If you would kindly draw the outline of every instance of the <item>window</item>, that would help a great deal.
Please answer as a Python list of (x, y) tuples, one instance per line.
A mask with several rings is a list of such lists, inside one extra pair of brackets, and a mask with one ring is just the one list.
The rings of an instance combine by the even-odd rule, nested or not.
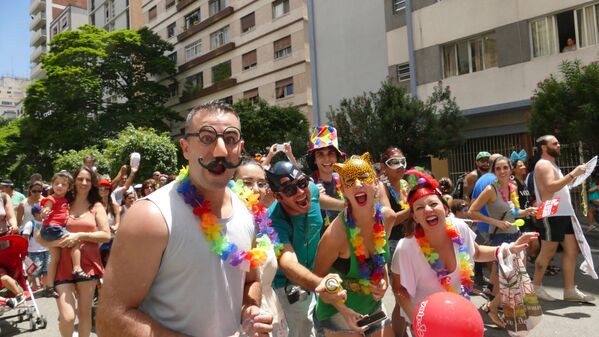
[(229, 26), (225, 26), (210, 35), (211, 41), (211, 49), (215, 49), (229, 42)]
[(219, 100), (223, 103), (225, 103), (231, 105), (233, 104), (233, 100), (232, 96), (228, 96)]
[(405, 81), (410, 79), (410, 72), (409, 63), (406, 63), (402, 64), (396, 65), (396, 77), (398, 81)]
[(150, 8), (149, 13), (149, 20), (152, 20), (156, 18), (157, 14), (157, 8), (156, 6), (152, 6), (154, 7)]
[(293, 79), (294, 78), (290, 77), (276, 82), (275, 85), (275, 90), (276, 98), (278, 99), (287, 97), (293, 95)]
[(289, 12), (289, 0), (277, 0), (272, 3), (272, 15), (273, 19), (280, 17)]
[(96, 22), (95, 24), (96, 21), (95, 20), (95, 13), (91, 13), (90, 18), (90, 24), (95, 26)]
[(576, 18), (578, 33), (578, 42), (580, 47), (586, 47), (592, 45), (597, 44), (597, 15), (599, 15), (599, 6), (590, 6), (580, 9), (576, 9)]
[(398, 13), (406, 8), (406, 0), (392, 0), (392, 6), (393, 14), (397, 14)]
[(165, 9), (168, 9), (174, 6), (176, 1), (174, 0), (167, 0), (165, 5)]
[(201, 39), (200, 39), (185, 47), (186, 59), (186, 61), (189, 61), (201, 55), (201, 51), (202, 43)]
[[(108, 1), (110, 12), (110, 18), (113, 18), (115, 15), (115, 4), (114, 0), (110, 0)], [(156, 10), (156, 6), (154, 6), (155, 11)]]
[(496, 42), (494, 32), (483, 36), (461, 41), (447, 45), (443, 47), (443, 56), (444, 77), (455, 76), (479, 71), (497, 66)]
[(178, 94), (178, 85), (177, 83), (174, 83), (170, 84), (168, 88), (169, 88), (169, 93), (170, 97), (176, 97)]
[(62, 18), (61, 21), (61, 26), (62, 28), (66, 28), (68, 24), (68, 16), (67, 18), (66, 16)]
[(212, 16), (224, 9), (226, 6), (226, 1), (224, 0), (210, 0), (209, 3), (209, 15)]
[(244, 92), (243, 94), (243, 98), (255, 101), (259, 96), (258, 88), (255, 88)]
[(216, 65), (212, 67), (212, 82), (215, 83), (219, 82), (228, 78), (231, 76), (231, 61), (227, 61), (220, 64)]
[(193, 75), (186, 78), (185, 84), (184, 87), (184, 95), (192, 95), (196, 93), (201, 89), (203, 88), (203, 74), (204, 73), (200, 72), (198, 73)]
[(169, 38), (173, 37), (176, 33), (176, 22), (173, 22), (173, 23), (167, 26), (167, 38)]
[(255, 13), (253, 12), (241, 18), (241, 27), (242, 33), (245, 33), (250, 31), (254, 29), (255, 27)]
[(200, 23), (201, 19), (201, 14), (200, 9), (197, 9), (197, 10), (186, 16), (185, 17), (185, 30), (189, 29), (191, 27), (196, 24)]
[(287, 36), (274, 42), (274, 59), (277, 59), (286, 56), (291, 55), (292, 50), (291, 45), (291, 40), (290, 36)]
[(95, 0), (91, 0), (90, 3), (90, 11), (93, 11), (95, 8)]
[(242, 68), (243, 70), (247, 70), (255, 68), (257, 64), (257, 54), (256, 50), (254, 50), (242, 55)]
[(167, 56), (170, 60), (172, 60), (176, 65), (177, 61), (177, 53), (176, 51), (172, 53)]
[(58, 28), (57, 26), (53, 26), (52, 29), (52, 37), (58, 34)]
[(531, 22), (531, 31), (533, 54), (534, 57), (549, 55), (555, 53), (556, 49), (556, 37), (555, 22), (552, 16), (535, 20)]

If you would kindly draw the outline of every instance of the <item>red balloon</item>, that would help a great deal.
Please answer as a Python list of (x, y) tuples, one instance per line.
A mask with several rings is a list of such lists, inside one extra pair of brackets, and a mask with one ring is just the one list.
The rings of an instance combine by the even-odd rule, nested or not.
[(483, 337), (484, 333), (484, 329), (482, 317), (473, 303), (458, 294), (447, 292), (438, 292), (427, 297), (416, 307), (413, 319), (413, 330), (416, 337)]

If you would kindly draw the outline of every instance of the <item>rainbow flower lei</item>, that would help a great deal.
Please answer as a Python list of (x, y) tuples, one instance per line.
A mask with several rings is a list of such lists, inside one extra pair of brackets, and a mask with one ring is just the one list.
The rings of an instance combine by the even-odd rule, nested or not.
[[(474, 274), (470, 260), (470, 256), (462, 238), (450, 219), (446, 219), (445, 227), (447, 235), (451, 239), (453, 243), (459, 245), (458, 252), (458, 258), (460, 271), (461, 287), (459, 294), (468, 299), (470, 298), (469, 294), (474, 284), (472, 277)], [(440, 283), (448, 292), (459, 293), (450, 283), (451, 279), (447, 270), (440, 259), (438, 253), (434, 251), (425, 235), (424, 231), (421, 226), (417, 226), (415, 230), (415, 237), (425, 258), (431, 267), (437, 274)]]
[(409, 206), (407, 203), (402, 200), (401, 195), (397, 192), (395, 188), (391, 182), (389, 182), (388, 187), (388, 189), (393, 199), (395, 200), (396, 204), (400, 206), (402, 210), (404, 210), (408, 208)]
[(259, 200), (260, 196), (244, 185), (242, 180), (239, 179), (230, 187), (232, 191), (238, 195), (240, 199), (244, 202), (249, 211), (253, 214), (257, 230), (258, 230), (256, 242), (258, 246), (264, 245), (265, 248), (273, 248), (277, 257), (280, 255), (284, 245), (279, 241), (277, 232), (271, 227), (272, 221), (268, 216), (267, 209)]
[[(511, 207), (511, 213), (515, 216), (519, 214), (520, 208), (519, 197), (518, 199), (517, 189), (513, 186), (511, 182), (509, 184), (508, 182), (508, 187), (510, 198), (511, 203), (512, 201), (513, 207)], [(500, 193), (502, 197), (503, 200), (507, 203), (508, 203), (508, 199), (504, 189), (501, 186), (498, 181), (495, 181), (494, 184), (497, 189)]]
[(373, 227), (372, 239), (374, 244), (375, 254), (371, 256), (373, 267), (372, 269), (366, 261), (366, 254), (367, 250), (364, 244), (364, 240), (360, 234), (360, 228), (358, 228), (351, 213), (351, 207), (347, 206), (345, 214), (345, 220), (349, 227), (350, 238), (349, 239), (354, 249), (354, 254), (359, 263), (359, 268), (360, 278), (358, 282), (363, 293), (367, 294), (371, 294), (371, 288), (373, 284), (378, 284), (383, 277), (385, 263), (385, 259), (384, 255), (385, 251), (386, 237), (385, 228), (382, 222), (382, 206), (378, 203), (375, 207), (375, 223)]
[(211, 211), (210, 203), (200, 194), (198, 194), (196, 189), (189, 178), (189, 167), (183, 167), (180, 172), (176, 180), (178, 184), (177, 188), (177, 192), (181, 194), (186, 204), (190, 205), (193, 210), (193, 214), (199, 218), (199, 226), (205, 237), (211, 246), (211, 251), (219, 255), (222, 261), (227, 262), (233, 266), (240, 266), (244, 261), (248, 261), (250, 268), (256, 268), (265, 262), (267, 255), (267, 250), (271, 245), (270, 241), (267, 236), (262, 239), (257, 239), (257, 247), (246, 251), (240, 251), (236, 245), (228, 241), (227, 237), (222, 234), (222, 225), (219, 224), (216, 217)]

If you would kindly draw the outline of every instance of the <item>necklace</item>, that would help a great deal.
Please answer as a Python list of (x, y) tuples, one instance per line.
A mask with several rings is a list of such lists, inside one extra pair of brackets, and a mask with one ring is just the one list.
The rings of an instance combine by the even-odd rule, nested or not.
[[(227, 237), (222, 234), (222, 225), (219, 224), (216, 217), (211, 211), (210, 203), (204, 199), (203, 195), (199, 194), (189, 178), (188, 167), (183, 167), (177, 178), (177, 192), (181, 194), (186, 204), (190, 205), (193, 210), (193, 214), (199, 218), (199, 226), (205, 237), (211, 246), (211, 252), (218, 254), (223, 262), (227, 262), (233, 266), (240, 266), (242, 262), (248, 261), (250, 268), (254, 268), (263, 264), (266, 259), (266, 240), (257, 241), (257, 247), (246, 251), (240, 251), (236, 245), (228, 241)], [(269, 238), (266, 235), (265, 239)]]
[(258, 230), (256, 242), (258, 247), (263, 246), (267, 249), (273, 249), (277, 257), (280, 255), (284, 245), (279, 241), (277, 232), (271, 227), (272, 221), (268, 216), (266, 207), (259, 201), (260, 195), (254, 192), (243, 184), (243, 180), (239, 179), (231, 186), (231, 190), (238, 195), (240, 199), (244, 202), (249, 211), (253, 214), (256, 227)]
[(346, 218), (345, 220), (349, 228), (350, 238), (350, 242), (354, 249), (354, 254), (359, 263), (359, 268), (360, 278), (358, 282), (363, 293), (370, 294), (372, 285), (378, 284), (383, 277), (385, 262), (384, 252), (385, 254), (386, 237), (385, 228), (382, 222), (381, 204), (375, 205), (375, 222), (373, 226), (372, 240), (374, 244), (375, 253), (371, 257), (373, 264), (372, 270), (366, 260), (366, 255), (367, 249), (364, 244), (364, 240), (360, 234), (360, 229), (356, 224), (351, 212), (351, 207), (347, 207), (345, 212)]
[(505, 189), (501, 185), (497, 179), (494, 184), (500, 193), (503, 201), (507, 203), (510, 207), (511, 213), (514, 215), (518, 215), (520, 208), (519, 197), (518, 199), (517, 189), (513, 188), (512, 184), (508, 182), (508, 188), (510, 199), (509, 201)]
[(391, 182), (387, 183), (388, 189), (393, 199), (395, 200), (396, 204), (400, 206), (402, 210), (406, 209), (409, 207), (408, 204), (403, 201), (400, 194), (398, 193)]
[[(458, 245), (458, 258), (460, 271), (461, 285), (459, 294), (468, 299), (469, 299), (469, 293), (474, 283), (471, 278), (474, 274), (470, 262), (470, 256), (467, 248), (464, 244), (464, 240), (449, 219), (446, 219), (445, 228), (447, 235), (453, 243)], [(446, 291), (458, 293), (458, 291), (450, 283), (451, 279), (450, 274), (441, 261), (438, 253), (433, 249), (425, 235), (425, 233), (421, 226), (417, 226), (415, 230), (415, 237), (425, 258), (431, 267), (436, 273), (439, 281)]]
[[(337, 199), (344, 200), (343, 195), (341, 191), (341, 187), (339, 175), (335, 171), (332, 174), (332, 180), (335, 184), (335, 192), (337, 195)], [(330, 225), (332, 217), (336, 216), (337, 212), (332, 212), (328, 210), (322, 210), (325, 215), (323, 220), (323, 224), (326, 228)], [(316, 184), (323, 184), (324, 188), (324, 180), (320, 178), (320, 175), (317, 169), (313, 174), (313, 178)]]

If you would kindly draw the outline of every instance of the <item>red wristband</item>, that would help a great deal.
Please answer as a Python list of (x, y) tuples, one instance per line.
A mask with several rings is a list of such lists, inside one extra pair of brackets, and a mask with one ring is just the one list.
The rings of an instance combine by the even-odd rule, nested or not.
[(495, 251), (495, 259), (498, 260), (498, 254), (500, 247), (501, 246), (498, 246)]

